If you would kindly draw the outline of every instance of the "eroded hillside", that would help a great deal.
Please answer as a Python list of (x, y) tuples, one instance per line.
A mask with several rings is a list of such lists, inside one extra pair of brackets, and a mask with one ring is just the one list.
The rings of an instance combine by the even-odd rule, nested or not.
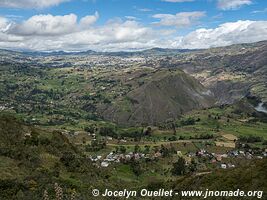
[[(213, 105), (214, 99), (211, 92), (205, 88), (196, 80), (183, 72), (179, 70), (170, 70), (165, 69), (161, 70), (158, 70), (146, 78), (141, 85), (128, 92), (125, 96), (116, 99), (112, 105), (107, 107), (102, 114), (106, 119), (113, 121), (119, 124), (129, 125), (144, 124), (148, 125), (149, 124), (154, 125), (158, 123), (163, 123), (169, 120), (173, 120), (179, 118), (182, 114), (191, 110), (207, 107)], [(139, 82), (142, 80), (136, 80)]]

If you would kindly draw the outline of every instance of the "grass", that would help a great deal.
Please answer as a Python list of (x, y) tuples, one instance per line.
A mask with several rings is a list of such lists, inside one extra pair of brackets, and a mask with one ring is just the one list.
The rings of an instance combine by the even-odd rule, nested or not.
[(252, 135), (255, 136), (259, 136), (266, 140), (267, 140), (267, 124), (265, 123), (261, 123), (257, 122), (259, 123), (253, 124), (240, 123), (232, 124), (228, 125), (224, 127), (222, 127), (222, 130), (228, 133), (230, 133), (237, 136), (248, 136)]
[(7, 179), (18, 179), (22, 178), (25, 174), (18, 166), (18, 162), (17, 161), (7, 157), (1, 156), (0, 157), (0, 176), (2, 180)]

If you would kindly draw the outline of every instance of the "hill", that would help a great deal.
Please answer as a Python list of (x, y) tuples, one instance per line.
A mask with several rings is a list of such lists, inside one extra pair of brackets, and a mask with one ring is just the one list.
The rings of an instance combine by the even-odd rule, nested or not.
[(131, 125), (154, 125), (179, 118), (184, 113), (194, 109), (204, 108), (213, 105), (214, 101), (212, 94), (193, 78), (179, 70), (170, 70), (164, 69), (162, 70), (158, 70), (151, 75), (147, 77), (143, 84), (139, 87), (135, 88), (128, 93), (124, 97), (116, 99), (114, 103), (105, 110), (104, 110), (102, 114), (104, 118), (112, 121), (118, 124)]
[(259, 97), (263, 102), (267, 102), (267, 94), (266, 90), (267, 76), (267, 42), (265, 41), (256, 43), (235, 45), (198, 51), (182, 56), (173, 57), (168, 66), (182, 69), (191, 74), (214, 93), (217, 99), (217, 104), (230, 104), (237, 100), (239, 100), (249, 94)]
[[(81, 151), (69, 141), (67, 137), (60, 132), (56, 131), (41, 130), (41, 129), (26, 125), (12, 115), (0, 114), (0, 199), (21, 199), (25, 200), (36, 199), (42, 199), (45, 190), (47, 190), (50, 197), (56, 198), (53, 189), (55, 183), (62, 185), (65, 194), (65, 198), (70, 198), (74, 190), (79, 193), (83, 193), (80, 198), (87, 199), (89, 198), (84, 188), (88, 187), (97, 181), (107, 173), (97, 170)], [(101, 172), (101, 175), (97, 174)]]
[[(215, 172), (209, 174), (203, 175), (178, 178), (178, 180), (172, 182), (169, 186), (173, 188), (177, 191), (192, 191), (197, 190), (205, 192), (207, 188), (210, 191), (234, 191), (239, 190), (247, 192), (248, 191), (264, 191), (259, 196), (251, 197), (244, 197), (245, 200), (249, 199), (256, 199), (262, 198), (262, 199), (266, 198), (267, 186), (266, 182), (267, 174), (267, 163), (266, 159), (262, 161), (258, 161), (254, 163), (246, 164), (245, 166), (235, 169), (224, 171), (226, 170), (218, 170)], [(214, 198), (217, 200), (222, 200), (226, 197), (216, 197), (212, 196), (214, 197), (209, 197), (210, 199)], [(228, 200), (235, 199), (238, 197), (227, 197)], [(199, 199), (199, 197), (190, 197), (192, 200)]]

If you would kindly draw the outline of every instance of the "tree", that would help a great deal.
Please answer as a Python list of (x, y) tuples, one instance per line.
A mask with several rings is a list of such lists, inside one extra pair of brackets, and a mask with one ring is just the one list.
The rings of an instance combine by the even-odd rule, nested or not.
[(189, 117), (189, 118), (181, 120), (181, 125), (183, 126), (194, 125), (195, 123), (195, 119), (191, 117)]
[(174, 163), (173, 164), (172, 174), (175, 175), (181, 175), (185, 174), (186, 167), (186, 163), (184, 158), (180, 157), (179, 157), (178, 161)]
[(115, 146), (115, 153), (118, 153), (119, 151), (119, 147), (117, 146)]
[(149, 145), (145, 145), (145, 148), (144, 153), (147, 154), (150, 152), (150, 146)]
[(151, 136), (152, 132), (152, 128), (151, 127), (147, 127), (147, 129), (145, 131), (145, 135), (147, 136)]
[(168, 148), (167, 148), (163, 145), (161, 145), (161, 150), (160, 151), (163, 157), (167, 157), (170, 156), (170, 152)]
[(114, 129), (113, 127), (107, 127), (109, 126), (105, 127), (100, 127), (99, 132), (100, 135), (103, 136), (109, 136), (115, 138), (117, 138), (117, 134)]
[(119, 151), (120, 149), (120, 152), (124, 154), (126, 151), (126, 150), (125, 146), (120, 146)]
[(193, 158), (190, 165), (189, 166), (189, 171), (191, 172), (195, 172), (197, 169), (197, 163), (195, 159)]
[(82, 139), (82, 143), (85, 144), (86, 144), (86, 138), (84, 136)]
[(174, 123), (172, 123), (171, 126), (172, 126), (173, 134), (176, 135), (176, 127)]
[(142, 168), (140, 163), (133, 160), (131, 160), (130, 165), (133, 172), (137, 177), (141, 175), (142, 173)]
[(140, 151), (140, 146), (139, 145), (135, 145), (134, 150), (135, 154), (136, 153)]

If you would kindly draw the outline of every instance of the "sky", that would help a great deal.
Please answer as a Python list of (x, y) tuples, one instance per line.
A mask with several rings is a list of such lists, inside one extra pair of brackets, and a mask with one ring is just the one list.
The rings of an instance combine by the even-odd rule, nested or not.
[(267, 40), (267, 0), (0, 0), (0, 49), (6, 49), (40, 51), (83, 51), (87, 50), (104, 51), (131, 51), (147, 49), (157, 47), (163, 48), (192, 49), (216, 47), (240, 43), (247, 43)]

